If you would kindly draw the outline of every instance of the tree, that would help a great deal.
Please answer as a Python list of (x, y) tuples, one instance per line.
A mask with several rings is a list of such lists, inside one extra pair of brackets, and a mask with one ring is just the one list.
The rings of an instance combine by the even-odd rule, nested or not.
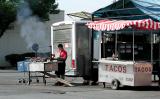
[[(0, 0), (0, 38), (8, 28), (10, 28), (11, 23), (12, 23), (16, 20), (17, 10), (18, 8), (22, 2), (22, 0)], [(57, 10), (58, 4), (55, 3), (55, 0), (23, 0), (27, 2), (28, 2), (30, 8), (31, 8), (33, 15), (37, 15), (41, 20), (45, 21), (49, 20), (49, 14), (55, 14), (59, 13), (59, 12), (58, 8)]]
[(55, 4), (55, 0), (26, 0), (24, 1), (28, 2), (33, 14), (33, 15), (37, 15), (43, 20), (49, 20), (49, 12), (51, 14), (55, 14), (59, 13), (59, 10), (57, 10), (58, 4)]
[(5, 30), (9, 28), (10, 24), (16, 20), (16, 7), (14, 3), (9, 1), (4, 0), (0, 0), (0, 38), (2, 36), (5, 31)]

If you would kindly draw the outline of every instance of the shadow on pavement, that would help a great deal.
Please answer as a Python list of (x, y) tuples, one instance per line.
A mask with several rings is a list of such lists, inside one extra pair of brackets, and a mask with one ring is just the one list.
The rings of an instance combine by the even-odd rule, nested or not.
[(139, 91), (160, 91), (160, 87), (158, 86), (145, 86), (135, 87), (126, 86), (122, 87), (118, 90), (126, 90)]

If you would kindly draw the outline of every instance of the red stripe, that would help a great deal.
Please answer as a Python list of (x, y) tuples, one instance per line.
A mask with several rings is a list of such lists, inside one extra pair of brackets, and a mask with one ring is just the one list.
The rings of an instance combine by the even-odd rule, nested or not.
[(93, 28), (95, 30), (99, 30), (103, 31), (106, 30), (108, 31), (119, 30), (129, 26), (131, 26), (135, 27), (139, 29), (154, 30), (160, 29), (160, 23), (158, 22), (154, 22), (153, 20), (149, 19), (145, 19), (143, 20), (126, 20), (128, 21), (124, 20), (103, 20), (90, 22), (86, 24), (88, 27), (89, 28)]

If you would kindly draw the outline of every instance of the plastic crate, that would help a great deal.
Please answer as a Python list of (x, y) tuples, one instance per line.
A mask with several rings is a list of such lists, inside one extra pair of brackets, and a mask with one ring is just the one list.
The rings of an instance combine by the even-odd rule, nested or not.
[(30, 62), (24, 61), (21, 61), (17, 62), (17, 70), (20, 72), (28, 72), (29, 70), (29, 66), (28, 66)]

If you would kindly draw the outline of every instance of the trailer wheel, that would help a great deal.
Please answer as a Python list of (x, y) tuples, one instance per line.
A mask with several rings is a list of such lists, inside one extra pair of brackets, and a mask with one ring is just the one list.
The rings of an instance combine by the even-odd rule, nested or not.
[(117, 80), (113, 80), (111, 83), (111, 89), (118, 90), (120, 85), (120, 82)]
[(39, 79), (37, 79), (36, 82), (39, 83)]
[(104, 89), (106, 85), (104, 81), (103, 84)]
[(27, 80), (23, 79), (23, 83), (26, 83), (26, 81)]
[(18, 83), (22, 83), (22, 80), (20, 79), (19, 78)]

